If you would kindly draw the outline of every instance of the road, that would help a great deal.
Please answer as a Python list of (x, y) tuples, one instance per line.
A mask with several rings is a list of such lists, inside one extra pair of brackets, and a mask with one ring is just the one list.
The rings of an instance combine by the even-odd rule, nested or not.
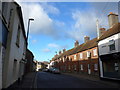
[(60, 74), (54, 74), (46, 72), (38, 72), (36, 76), (37, 76), (36, 83), (37, 81), (37, 83), (36, 87), (39, 88), (112, 88), (112, 86), (107, 85), (97, 82), (84, 79), (80, 78), (82, 79), (68, 75)]

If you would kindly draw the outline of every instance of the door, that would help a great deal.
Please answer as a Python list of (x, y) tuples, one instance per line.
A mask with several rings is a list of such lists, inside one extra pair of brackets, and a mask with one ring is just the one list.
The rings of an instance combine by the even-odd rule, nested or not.
[(90, 64), (88, 64), (88, 74), (91, 74)]

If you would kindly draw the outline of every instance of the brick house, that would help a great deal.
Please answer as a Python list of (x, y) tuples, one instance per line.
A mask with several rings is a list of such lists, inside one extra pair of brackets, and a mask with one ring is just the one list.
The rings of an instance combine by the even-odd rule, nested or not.
[(78, 40), (77, 42), (76, 40), (75, 44), (74, 48), (73, 48), (62, 53), (58, 53), (60, 54), (55, 57), (57, 58), (53, 58), (55, 59), (53, 60), (57, 62), (56, 67), (60, 69), (61, 71), (66, 72), (78, 73), (83, 74), (97, 75), (98, 77), (99, 73), (98, 57), (98, 56), (97, 38), (91, 39), (90, 41), (88, 36), (86, 36), (85, 39), (85, 43), (84, 43), (80, 45), (79, 44)]

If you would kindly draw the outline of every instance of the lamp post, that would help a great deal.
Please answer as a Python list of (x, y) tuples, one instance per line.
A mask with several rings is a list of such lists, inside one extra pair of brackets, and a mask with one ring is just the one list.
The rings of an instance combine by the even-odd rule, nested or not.
[(27, 41), (28, 43), (28, 39), (29, 31), (30, 21), (34, 21), (34, 19), (33, 18), (29, 18), (28, 23), (27, 35)]

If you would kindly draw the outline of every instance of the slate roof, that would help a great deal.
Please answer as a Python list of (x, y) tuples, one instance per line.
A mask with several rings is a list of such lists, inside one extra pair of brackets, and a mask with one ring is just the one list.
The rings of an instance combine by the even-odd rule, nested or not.
[(116, 34), (119, 33), (120, 33), (120, 23), (116, 23), (113, 27), (109, 29), (100, 37), (98, 41), (102, 40), (106, 38)]

